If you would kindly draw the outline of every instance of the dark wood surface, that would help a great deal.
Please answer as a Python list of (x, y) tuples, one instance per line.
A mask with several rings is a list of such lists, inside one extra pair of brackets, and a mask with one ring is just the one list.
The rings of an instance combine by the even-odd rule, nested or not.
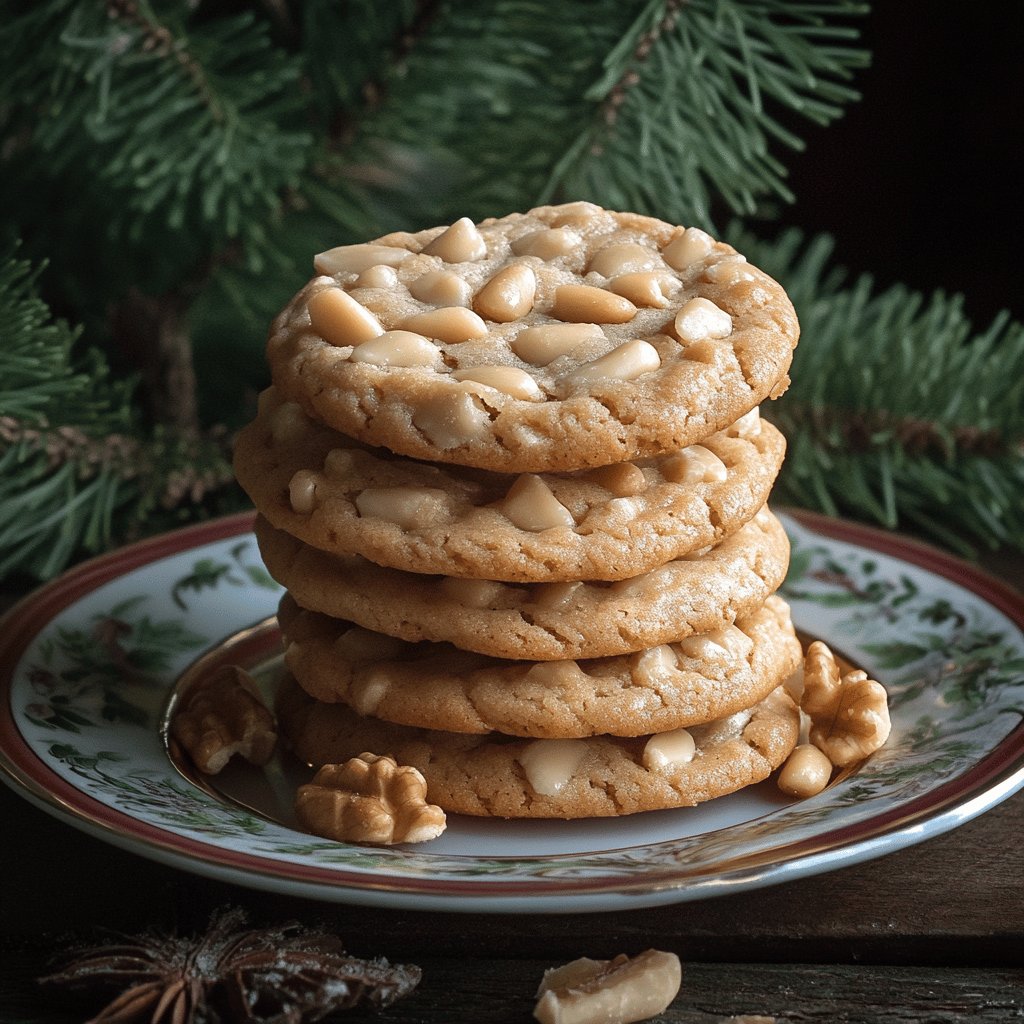
[[(545, 968), (581, 956), (603, 958), (653, 947), (677, 952), (684, 964), (683, 990), (661, 1020), (702, 1024), (745, 1014), (792, 1022), (982, 1022), (1024, 1019), (1024, 791), (944, 835), (849, 868), (735, 895), (651, 909), (581, 915), (489, 915), (399, 911), (327, 904), (252, 890), (162, 866), (101, 842), (57, 821), (0, 785), (0, 864), (4, 879), (0, 918), (0, 1021), (56, 1024), (87, 1019), (89, 1004), (59, 1005), (39, 991), (34, 980), (69, 942), (102, 940), (104, 927), (130, 933), (148, 930), (200, 933), (215, 908), (242, 907), (254, 924), (276, 925), (291, 920), (336, 932), (353, 954), (420, 964), (425, 974), (417, 992), (378, 1018), (398, 1022), (510, 1022), (531, 1020), (534, 990)], [(995, 558), (990, 563), (1019, 587), (1024, 578), (1019, 563)], [(360, 1010), (349, 1019), (369, 1019)]]

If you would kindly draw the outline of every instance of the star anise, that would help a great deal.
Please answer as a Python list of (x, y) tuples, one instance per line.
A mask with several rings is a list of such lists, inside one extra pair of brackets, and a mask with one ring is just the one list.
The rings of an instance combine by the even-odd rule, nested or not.
[(347, 1009), (364, 1000), (379, 1009), (414, 990), (420, 979), (420, 969), (414, 965), (391, 965), (384, 959), (364, 960), (346, 955), (339, 938), (324, 932), (304, 932), (297, 922), (266, 929), (246, 929), (244, 912), (235, 910), (216, 912), (204, 936), (188, 939), (149, 934), (125, 938), (123, 942), (76, 951), (58, 971), (40, 979), (41, 983), (73, 990), (96, 989), (118, 992), (87, 1024), (218, 1024), (229, 1021), (241, 1024), (294, 1024), (317, 1021), (333, 1011)]

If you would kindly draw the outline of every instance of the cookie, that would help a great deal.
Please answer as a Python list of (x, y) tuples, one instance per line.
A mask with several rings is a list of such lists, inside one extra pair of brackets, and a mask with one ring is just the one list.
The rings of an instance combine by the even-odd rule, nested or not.
[(692, 806), (762, 781), (785, 760), (798, 739), (799, 710), (781, 686), (752, 708), (706, 725), (665, 734), (628, 739), (603, 736), (570, 740), (522, 740), (495, 734), (478, 736), (409, 728), (361, 717), (345, 705), (319, 704), (295, 686), (283, 690), (277, 706), (279, 725), (298, 756), (311, 764), (341, 763), (366, 751), (393, 756), (398, 763), (417, 767), (428, 783), (427, 799), (450, 813), (511, 818), (576, 818), (622, 815), (651, 810)]
[(553, 660), (604, 657), (638, 651), (692, 635), (720, 629), (760, 607), (781, 584), (787, 571), (789, 543), (781, 524), (765, 507), (748, 523), (712, 550), (666, 563), (638, 577), (613, 583), (592, 582), (512, 584), (491, 581), (417, 574), (379, 566), (357, 555), (330, 555), (300, 541), (257, 517), (255, 532), (266, 567), (301, 607), (409, 641), (447, 641), (459, 648), (498, 658)]
[(285, 402), (273, 387), (263, 394), (260, 416), (238, 434), (235, 447), (235, 475), (269, 523), (314, 547), (335, 553), (359, 553), (375, 563), (414, 572), (520, 582), (625, 579), (718, 542), (754, 517), (766, 501), (785, 454), (783, 435), (753, 411), (725, 430), (679, 452), (571, 474), (522, 474), (517, 477), (457, 466), (430, 464), (396, 456), (384, 449), (372, 449), (309, 419), (295, 403)]
[(460, 650), (447, 643), (410, 643), (302, 609), (286, 594), (278, 610), (287, 667), (307, 692), (319, 701), (347, 703), (360, 714), (404, 725), (464, 733), (500, 732), (511, 735), (553, 739), (575, 738), (603, 734), (635, 736), (703, 723), (751, 706), (780, 684), (801, 664), (801, 650), (784, 600), (772, 596), (762, 608), (713, 633), (700, 634), (635, 653), (604, 658), (540, 662), (492, 658)]
[(637, 215), (607, 211), (588, 203), (571, 203), (472, 224), (466, 217), (451, 226), (385, 236), (373, 242), (330, 250), (313, 261), (318, 273), (275, 320), (267, 343), (274, 383), (315, 418), (369, 444), (424, 460), (449, 462), (509, 473), (574, 470), (662, 454), (700, 441), (785, 389), (799, 325), (783, 288), (729, 247), (700, 231)]

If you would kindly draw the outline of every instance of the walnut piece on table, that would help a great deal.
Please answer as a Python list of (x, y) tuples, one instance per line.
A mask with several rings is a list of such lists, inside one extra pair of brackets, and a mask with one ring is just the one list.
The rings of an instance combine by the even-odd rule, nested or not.
[(843, 675), (831, 650), (822, 641), (814, 641), (808, 648), (804, 665), (804, 687), (800, 707), (811, 719), (810, 740), (837, 767), (845, 767), (865, 758), (883, 745), (889, 735), (891, 727), (885, 688), (861, 670), (854, 670)]
[(267, 764), (278, 741), (274, 717), (261, 701), (252, 677), (237, 665), (226, 665), (215, 673), (199, 681), (186, 692), (171, 721), (171, 735), (183, 746), (194, 763), (205, 774), (218, 774), (236, 753), (254, 765)]
[(436, 838), (446, 828), (446, 816), (442, 809), (426, 802), (427, 786), (422, 774), (413, 766), (401, 766), (391, 757), (366, 752), (339, 765), (323, 765), (311, 782), (299, 788), (296, 798), (296, 814), (302, 827), (313, 834), (340, 841), (386, 845), (420, 842)]
[(546, 971), (537, 993), (538, 999), (533, 1016), (542, 1024), (630, 1024), (661, 1014), (677, 996), (681, 983), (681, 963), (674, 953), (650, 949), (632, 958), (622, 954), (609, 961), (582, 958)]

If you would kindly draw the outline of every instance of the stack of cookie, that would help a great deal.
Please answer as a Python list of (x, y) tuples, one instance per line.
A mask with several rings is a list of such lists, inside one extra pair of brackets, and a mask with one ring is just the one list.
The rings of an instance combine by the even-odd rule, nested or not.
[(288, 589), (279, 613), (288, 669), (298, 683), (278, 708), (282, 728), (301, 757), (315, 764), (342, 762), (367, 750), (421, 770), (431, 801), (449, 811), (479, 815), (574, 818), (691, 805), (766, 778), (797, 742), (798, 711), (781, 686), (802, 658), (785, 603), (774, 594), (788, 567), (787, 537), (765, 505), (785, 452), (782, 435), (758, 415), (758, 404), (783, 392), (798, 328), (791, 304), (778, 284), (701, 230), (576, 203), (340, 247), (315, 258), (318, 273), (273, 323), (268, 348), (274, 383), (236, 444), (236, 473), (260, 512), (256, 529), (268, 570)]

